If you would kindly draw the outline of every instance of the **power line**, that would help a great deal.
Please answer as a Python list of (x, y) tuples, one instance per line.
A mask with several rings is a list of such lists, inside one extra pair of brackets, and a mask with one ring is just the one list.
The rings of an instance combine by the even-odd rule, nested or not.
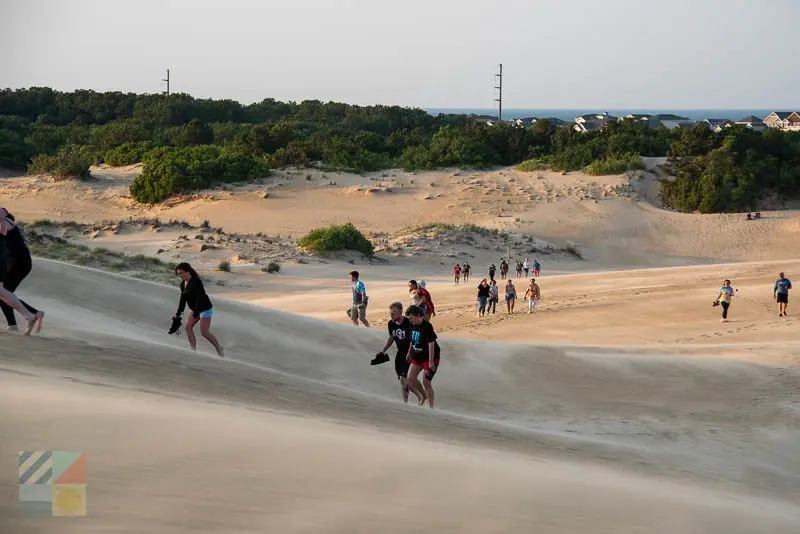
[(494, 88), (499, 90), (499, 97), (494, 100), (499, 103), (498, 123), (502, 122), (502, 78), (503, 74), (502, 73), (503, 65), (499, 63), (499, 74), (496, 74), (495, 77), (496, 81), (499, 77), (499, 84)]
[(166, 71), (166, 78), (161, 80), (162, 82), (166, 82), (166, 90), (165, 94), (169, 97), (170, 91), (170, 71), (168, 68)]

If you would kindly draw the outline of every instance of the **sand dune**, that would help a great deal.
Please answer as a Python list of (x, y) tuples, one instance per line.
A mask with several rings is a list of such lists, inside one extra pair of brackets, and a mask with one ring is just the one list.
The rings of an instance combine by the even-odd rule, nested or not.
[[(395, 171), (362, 176), (291, 170), (254, 185), (224, 186), (148, 209), (132, 202), (126, 188), (141, 168), (120, 169), (98, 168), (89, 182), (52, 182), (43, 177), (5, 178), (0, 185), (0, 199), (23, 221), (48, 218), (86, 223), (142, 217), (185, 219), (197, 227), (205, 220), (227, 231), (147, 227), (62, 233), (75, 243), (193, 263), (200, 268), (215, 304), (214, 326), (228, 357), (220, 360), (201, 339), (199, 353), (188, 352), (185, 339), (165, 334), (178, 297), (177, 288), (40, 259), (18, 293), (47, 312), (45, 331), (32, 339), (0, 331), (0, 492), (0, 534), (58, 532), (388, 532), (709, 533), (800, 532), (800, 340), (795, 317), (777, 318), (770, 292), (777, 271), (800, 272), (797, 211), (765, 213), (764, 221), (745, 221), (741, 215), (678, 214), (656, 208), (658, 183), (651, 174), (595, 178), (580, 174), (446, 171), (412, 174)], [(425, 278), (436, 301), (445, 359), (436, 380), (437, 410), (402, 404), (391, 364), (372, 368), (368, 362), (383, 343), (387, 305), (407, 300), (406, 279)], [(19, 518), (14, 476), (19, 449), (80, 449), (88, 453), (88, 519), (80, 521)], [(452, 261), (470, 259), (478, 281), (490, 262), (550, 246), (576, 244), (584, 260), (562, 253), (544, 254), (539, 314), (477, 318), (474, 311), (475, 283), (455, 287), (449, 277)], [(298, 258), (292, 239), (314, 227), (350, 220), (381, 243), (381, 260)], [(349, 326), (343, 310), (350, 294), (345, 274), (356, 266), (369, 287), (371, 330)], [(441, 222), (477, 224), (496, 231), (473, 236), (424, 235), (407, 228)], [(722, 278), (731, 278), (738, 290), (727, 324), (710, 305)], [(281, 261), (280, 275), (261, 273), (265, 261)], [(221, 259), (232, 260), (233, 273), (214, 271)]]
[(5, 532), (140, 532), (144, 527), (156, 532), (268, 532), (375, 532), (496, 532), (529, 531), (534, 525), (546, 532), (796, 532), (800, 521), (800, 460), (797, 456), (800, 370), (789, 364), (691, 357), (672, 351), (504, 344), (445, 338), (445, 360), (437, 380), (437, 411), (401, 404), (391, 368), (367, 365), (384, 334), (216, 298), (215, 326), (228, 353), (226, 360), (185, 350), (184, 341), (164, 333), (177, 299), (177, 290), (87, 269), (40, 261), (21, 295), (48, 311), (45, 334), (31, 339), (0, 334), (2, 472), (14, 473), (17, 450), (28, 448), (85, 449), (89, 464), (89, 518), (82, 523), (16, 518), (13, 477), (2, 478), (0, 512)]

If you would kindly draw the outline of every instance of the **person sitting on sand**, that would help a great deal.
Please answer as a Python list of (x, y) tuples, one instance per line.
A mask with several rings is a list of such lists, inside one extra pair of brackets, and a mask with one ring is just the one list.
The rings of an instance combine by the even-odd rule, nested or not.
[(499, 300), (499, 289), (497, 286), (497, 281), (493, 279), (489, 285), (489, 294), (488, 307), (487, 312), (489, 312), (494, 315), (496, 311), (496, 306)]
[(187, 305), (192, 312), (186, 320), (185, 327), (187, 337), (192, 351), (196, 350), (196, 339), (193, 329), (196, 324), (200, 322), (201, 335), (211, 343), (219, 356), (224, 357), (223, 349), (216, 337), (210, 331), (211, 320), (213, 315), (213, 306), (205, 290), (202, 282), (198, 274), (189, 264), (184, 262), (177, 265), (174, 272), (182, 281), (180, 285), (181, 295), (177, 311), (172, 319), (180, 318)]
[(14, 292), (31, 271), (32, 267), (32, 257), (14, 216), (4, 208), (0, 208), (0, 280), (2, 280), (3, 297), (0, 301), (0, 306), (6, 319), (9, 330), (14, 331), (18, 330), (14, 310), (16, 309), (27, 321), (26, 335), (30, 334), (35, 325), (37, 333), (41, 330), (44, 314), (17, 297)]
[(389, 361), (389, 356), (385, 353), (394, 343), (396, 347), (395, 370), (401, 386), (402, 397), (405, 403), (408, 403), (409, 392), (414, 393), (420, 405), (424, 403), (427, 396), (424, 390), (418, 384), (411, 386), (408, 380), (407, 376), (410, 365), (407, 358), (411, 341), (411, 321), (403, 315), (403, 306), (399, 301), (390, 305), (390, 319), (388, 323), (389, 336), (381, 352), (371, 361), (371, 365), (377, 365)]
[(535, 313), (536, 309), (536, 305), (541, 297), (540, 293), (540, 289), (534, 278), (532, 278), (528, 287), (525, 294), (524, 298), (528, 299), (529, 305), (529, 314)]
[(434, 391), (432, 387), (432, 381), (440, 365), (441, 350), (437, 341), (437, 336), (431, 323), (424, 320), (424, 312), (416, 306), (412, 306), (407, 309), (406, 313), (411, 323), (411, 339), (407, 359), (410, 365), (407, 375), (410, 388), (419, 388), (418, 376), (421, 371), (425, 371), (422, 386), (428, 398), (420, 401), (420, 406), (427, 400), (430, 408), (434, 408)]
[(487, 303), (490, 296), (490, 287), (487, 282), (487, 279), (483, 279), (479, 285), (477, 289), (478, 312), (478, 316), (481, 317), (485, 316)]
[(516, 298), (516, 290), (512, 280), (510, 278), (506, 284), (505, 291), (505, 299), (507, 306), (507, 314), (513, 314)]

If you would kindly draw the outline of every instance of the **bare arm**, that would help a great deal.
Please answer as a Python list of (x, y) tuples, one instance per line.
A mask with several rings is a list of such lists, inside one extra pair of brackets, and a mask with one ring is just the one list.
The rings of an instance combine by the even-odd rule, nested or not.
[(435, 351), (435, 341), (433, 341), (429, 343), (429, 364), (432, 368), (435, 364), (435, 359), (434, 361)]
[(394, 342), (394, 338), (391, 336), (389, 336), (382, 350), (383, 353), (385, 353), (391, 346)]

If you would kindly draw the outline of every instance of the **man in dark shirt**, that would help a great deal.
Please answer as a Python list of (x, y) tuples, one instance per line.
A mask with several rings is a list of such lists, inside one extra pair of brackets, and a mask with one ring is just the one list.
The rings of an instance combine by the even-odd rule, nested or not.
[(389, 336), (381, 352), (371, 361), (371, 365), (377, 365), (389, 361), (389, 356), (385, 353), (394, 343), (397, 350), (395, 358), (395, 368), (401, 387), (404, 402), (408, 403), (409, 391), (413, 392), (417, 397), (421, 405), (426, 396), (421, 387), (417, 386), (411, 387), (408, 380), (407, 375), (410, 365), (406, 358), (409, 350), (411, 334), (411, 323), (408, 318), (403, 316), (403, 306), (399, 301), (390, 305), (390, 319), (388, 323), (388, 330)]
[[(418, 375), (424, 369), (423, 387), (430, 407), (434, 409), (434, 391), (432, 387), (432, 381), (438, 369), (440, 361), (440, 348), (437, 341), (437, 336), (431, 323), (425, 321), (423, 310), (416, 306), (410, 306), (407, 311), (407, 315), (411, 323), (411, 341), (408, 352), (407, 361), (411, 364), (407, 374), (410, 387), (419, 386)], [(420, 400), (420, 405), (424, 404), (425, 400)]]
[(787, 278), (783, 272), (781, 272), (774, 285), (774, 297), (778, 305), (779, 316), (785, 317), (787, 315), (786, 311), (788, 304), (789, 291), (792, 287), (791, 281)]

